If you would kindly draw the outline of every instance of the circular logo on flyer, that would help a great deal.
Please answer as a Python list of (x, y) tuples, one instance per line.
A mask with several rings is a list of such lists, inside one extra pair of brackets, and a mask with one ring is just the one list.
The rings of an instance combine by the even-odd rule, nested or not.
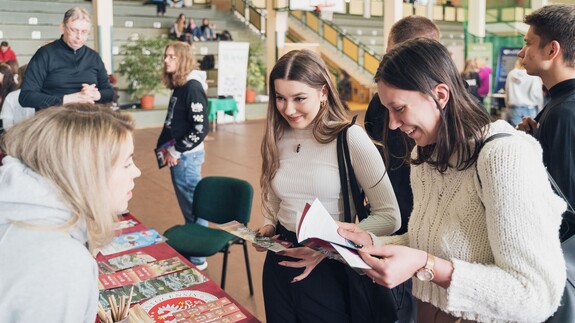
[(219, 299), (215, 296), (205, 292), (193, 290), (182, 290), (159, 295), (141, 304), (141, 306), (155, 322), (170, 323), (176, 323), (176, 321), (172, 314), (173, 313), (188, 309), (198, 305)]

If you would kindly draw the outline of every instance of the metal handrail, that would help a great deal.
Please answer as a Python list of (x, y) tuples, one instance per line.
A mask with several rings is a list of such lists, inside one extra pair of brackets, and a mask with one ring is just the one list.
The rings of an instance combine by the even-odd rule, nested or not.
[(326, 42), (332, 46), (335, 50), (344, 55), (359, 65), (365, 71), (371, 75), (374, 75), (381, 59), (382, 58), (367, 46), (350, 34), (342, 30), (343, 29), (330, 21), (322, 19), (316, 12), (304, 11), (290, 11), (289, 15), (295, 19), (299, 20), (306, 29), (316, 34)]
[(255, 31), (259, 33), (264, 38), (266, 34), (266, 15), (264, 9), (257, 8), (251, 5), (250, 1), (244, 0), (232, 0), (231, 6), (233, 12), (251, 28)]

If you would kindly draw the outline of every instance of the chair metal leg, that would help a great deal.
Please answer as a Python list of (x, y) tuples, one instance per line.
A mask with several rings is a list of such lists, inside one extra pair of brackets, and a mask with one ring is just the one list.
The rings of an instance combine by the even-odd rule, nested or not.
[(223, 257), (223, 261), (221, 279), (221, 283), (220, 285), (222, 289), (225, 289), (226, 275), (227, 269), (227, 265), (229, 249), (230, 245), (229, 244), (224, 248), (223, 253), (224, 253)]
[(253, 296), (253, 287), (251, 273), (249, 261), (247, 246), (247, 243), (244, 239), (243, 242), (244, 256), (245, 260), (246, 268), (248, 279), (249, 289), (250, 291), (250, 295)]

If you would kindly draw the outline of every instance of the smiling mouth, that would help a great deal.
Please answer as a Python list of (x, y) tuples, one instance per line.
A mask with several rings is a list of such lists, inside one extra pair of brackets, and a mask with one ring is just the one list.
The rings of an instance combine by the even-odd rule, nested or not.
[(410, 129), (403, 132), (406, 133), (408, 135), (409, 135), (414, 132), (416, 128), (411, 128), (413, 129)]

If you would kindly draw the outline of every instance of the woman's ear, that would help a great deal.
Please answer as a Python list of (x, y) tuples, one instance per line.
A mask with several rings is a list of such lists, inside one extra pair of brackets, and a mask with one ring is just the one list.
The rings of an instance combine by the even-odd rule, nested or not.
[(437, 85), (436, 86), (433, 90), (435, 97), (442, 109), (444, 109), (450, 97), (450, 90), (448, 86), (445, 84), (441, 83)]
[(322, 101), (325, 100), (327, 100), (329, 93), (328, 87), (325, 85), (323, 86), (322, 86), (320, 98)]

